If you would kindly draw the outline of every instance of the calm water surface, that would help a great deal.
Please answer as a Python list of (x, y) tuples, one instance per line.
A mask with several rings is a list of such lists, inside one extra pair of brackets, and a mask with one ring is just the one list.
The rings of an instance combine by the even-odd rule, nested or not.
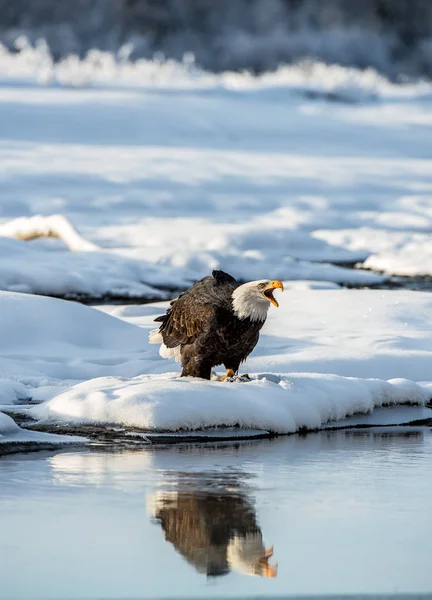
[(0, 460), (0, 598), (130, 598), (235, 596), (415, 592), (432, 592), (432, 437), (429, 429), (407, 429), (321, 433), (271, 440), (207, 446), (174, 447), (119, 453), (80, 451), (7, 456)]

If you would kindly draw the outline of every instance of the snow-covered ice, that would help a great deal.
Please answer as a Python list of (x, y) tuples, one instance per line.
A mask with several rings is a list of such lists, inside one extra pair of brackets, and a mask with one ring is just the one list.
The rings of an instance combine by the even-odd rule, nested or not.
[[(289, 433), (302, 429), (315, 429), (332, 422), (339, 422), (348, 416), (369, 413), (378, 407), (407, 404), (419, 407), (409, 413), (401, 414), (398, 423), (432, 417), (432, 411), (423, 407), (432, 397), (430, 381), (431, 338), (428, 334), (432, 304), (432, 297), (427, 293), (332, 289), (302, 289), (294, 284), (289, 285), (279, 309), (272, 309), (259, 344), (244, 366), (253, 378), (249, 383), (224, 383), (179, 377), (178, 365), (161, 360), (157, 347), (148, 344), (148, 331), (166, 304), (123, 307), (105, 307), (101, 310), (57, 299), (1, 291), (0, 372), (3, 378), (2, 404), (11, 412), (24, 413), (42, 422), (115, 424), (155, 431), (197, 430), (208, 427), (237, 425), (247, 428)], [(30, 397), (36, 406), (25, 403)]]
[(399, 248), (397, 247), (390, 250), (370, 255), (364, 264), (365, 267), (391, 274), (409, 276), (432, 276), (432, 235), (430, 234), (411, 238)]
[(86, 252), (68, 252), (61, 249), (53, 250), (33, 243), (0, 237), (0, 252), (3, 259), (0, 268), (0, 289), (26, 293), (41, 294), (71, 298), (81, 297), (94, 299), (107, 297), (133, 297), (159, 299), (166, 298), (168, 294), (154, 287), (154, 285), (187, 287), (189, 282), (177, 274), (174, 269), (156, 266), (143, 260), (124, 258), (111, 252), (98, 251)]
[(28, 449), (31, 445), (32, 448), (43, 448), (76, 444), (82, 444), (87, 441), (85, 438), (77, 436), (54, 435), (54, 434), (26, 430), (18, 426), (10, 416), (0, 412), (0, 455), (4, 453), (7, 445), (8, 451), (15, 446), (22, 450)]
[[(116, 63), (112, 56), (91, 54), (83, 63), (75, 58), (56, 65), (40, 50), (25, 49), (13, 55), (3, 50), (0, 56), (0, 107), (2, 118), (0, 133), (0, 181), (5, 192), (0, 199), (0, 234), (10, 236), (17, 227), (16, 219), (57, 216), (80, 233), (68, 244), (73, 253), (59, 242), (2, 240), (1, 289), (75, 297), (125, 296), (157, 298), (157, 289), (183, 288), (215, 268), (223, 268), (243, 280), (266, 277), (330, 281), (352, 285), (375, 285), (385, 281), (378, 273), (348, 269), (328, 263), (365, 263), (367, 267), (391, 274), (430, 274), (430, 233), (432, 225), (431, 138), (430, 84), (395, 85), (373, 73), (316, 64), (306, 69), (291, 67), (257, 77), (247, 74), (207, 74), (185, 65), (147, 61)], [(348, 103), (324, 100), (327, 95), (357, 101)], [(41, 229), (39, 220), (26, 225)]]
[[(334, 421), (339, 421), (354, 414), (371, 412), (377, 407), (409, 403), (422, 406), (431, 399), (431, 392), (408, 380), (395, 380), (387, 382), (374, 379), (345, 378), (334, 375), (312, 374), (294, 374), (281, 377), (273, 375), (255, 379), (248, 383), (233, 383), (224, 385), (219, 382), (207, 382), (197, 379), (161, 376), (146, 376), (127, 381), (110, 378), (97, 379), (78, 385), (40, 406), (31, 409), (31, 415), (42, 421), (103, 424), (118, 424), (150, 430), (178, 431), (182, 429), (191, 430), (211, 427), (238, 426), (245, 429), (261, 429), (277, 433), (293, 433), (302, 429), (313, 430)], [(432, 410), (428, 410), (420, 418), (432, 417)]]

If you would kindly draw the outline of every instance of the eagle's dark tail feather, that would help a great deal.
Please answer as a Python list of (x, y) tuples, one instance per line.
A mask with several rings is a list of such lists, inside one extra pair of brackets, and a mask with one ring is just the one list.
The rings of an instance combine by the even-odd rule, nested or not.
[(212, 273), (213, 278), (215, 279), (218, 284), (235, 283), (237, 283), (234, 277), (221, 270), (213, 270)]

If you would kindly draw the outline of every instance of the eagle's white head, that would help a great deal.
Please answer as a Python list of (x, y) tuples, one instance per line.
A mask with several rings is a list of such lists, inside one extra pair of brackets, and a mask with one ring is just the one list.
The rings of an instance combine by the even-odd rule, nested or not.
[(263, 543), (261, 532), (249, 533), (245, 535), (235, 535), (231, 538), (227, 548), (227, 558), (230, 568), (234, 571), (247, 575), (273, 578), (277, 576), (278, 564), (269, 564), (269, 560), (273, 555), (273, 545), (266, 549)]
[(279, 289), (284, 290), (282, 282), (278, 280), (269, 281), (267, 280), (260, 280), (246, 283), (235, 289), (232, 295), (234, 312), (237, 317), (241, 319), (249, 318), (253, 321), (265, 321), (270, 303), (277, 307), (279, 306), (273, 295), (274, 289)]

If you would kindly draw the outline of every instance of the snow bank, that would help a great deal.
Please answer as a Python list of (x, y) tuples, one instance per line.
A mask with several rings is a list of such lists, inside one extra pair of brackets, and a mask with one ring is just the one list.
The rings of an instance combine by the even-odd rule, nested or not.
[[(229, 265), (229, 273), (241, 281), (251, 281), (260, 279), (301, 280), (318, 280), (346, 285), (359, 286), (376, 285), (388, 281), (388, 277), (371, 272), (341, 267), (326, 263), (312, 262), (298, 259), (286, 254), (290, 251), (290, 238), (288, 235), (285, 241), (287, 247), (285, 251), (278, 251), (277, 247), (268, 250), (264, 247), (256, 246), (255, 250), (237, 251), (231, 247), (225, 250), (213, 251), (202, 250), (199, 252), (186, 250), (181, 252), (170, 254), (166, 259), (159, 261), (164, 265), (180, 270), (192, 280), (197, 280), (210, 274), (213, 269), (224, 269), (225, 265)], [(267, 234), (271, 240), (274, 232)], [(314, 250), (309, 250), (310, 254)]]
[[(23, 217), (0, 224), (0, 251), (6, 259), (0, 267), (0, 289), (72, 298), (131, 297), (151, 299), (163, 298), (168, 295), (153, 287), (157, 285), (180, 289), (189, 288), (190, 282), (206, 276), (214, 269), (229, 264), (231, 273), (241, 280), (268, 278), (293, 279), (314, 279), (352, 285), (371, 285), (383, 282), (385, 277), (372, 273), (304, 260), (298, 258), (327, 261), (331, 260), (353, 262), (363, 255), (333, 246), (306, 233), (275, 226), (237, 225), (223, 228), (229, 232), (207, 240), (208, 245), (189, 243), (190, 249), (167, 246), (168, 254), (153, 263), (143, 259), (135, 259), (115, 251), (105, 251), (81, 236), (63, 215)], [(1, 237), (28, 240), (43, 237), (55, 237), (62, 240), (73, 254), (55, 248), (6, 240)], [(148, 233), (148, 227), (143, 227), (141, 234)]]
[(81, 380), (101, 375), (115, 374), (129, 376), (144, 372), (151, 367), (153, 361), (149, 350), (146, 331), (81, 304), (45, 297), (5, 292), (0, 293), (0, 377), (13, 379), (8, 393), (0, 395), (4, 404), (10, 404), (16, 401), (17, 393), (33, 397), (34, 393), (30, 388), (23, 390), (16, 381), (29, 385), (37, 381), (38, 386), (62, 385), (70, 379)]
[[(391, 275), (412, 276), (425, 276), (432, 275), (432, 247), (430, 234), (421, 232), (430, 230), (432, 226), (432, 213), (425, 208), (424, 212), (415, 212), (411, 215), (406, 212), (381, 215), (381, 224), (377, 223), (378, 228), (366, 227), (354, 229), (326, 230), (318, 230), (313, 233), (316, 238), (329, 243), (333, 247), (351, 251), (354, 255), (363, 253), (368, 256), (362, 261), (361, 266), (365, 268), (383, 272)], [(389, 228), (384, 230), (383, 226), (388, 222)]]
[(334, 375), (300, 374), (278, 376), (270, 374), (266, 376), (260, 376), (248, 383), (234, 383), (206, 382), (189, 378), (158, 376), (141, 377), (127, 382), (113, 378), (103, 378), (80, 384), (47, 402), (29, 410), (32, 416), (46, 422), (117, 424), (139, 427), (148, 430), (176, 431), (180, 429), (193, 430), (209, 427), (238, 425), (242, 428), (262, 429), (278, 433), (292, 433), (302, 429), (314, 430), (332, 421), (338, 421), (354, 414), (371, 412), (376, 407), (389, 406), (407, 403), (423, 406), (430, 398), (430, 393), (420, 386), (409, 380), (364, 380), (356, 378), (345, 378)]
[(31, 394), (27, 388), (23, 384), (18, 381), (1, 377), (0, 380), (0, 406), (4, 405), (13, 404), (19, 403), (21, 401), (30, 399)]
[(281, 66), (274, 71), (256, 75), (246, 71), (240, 72), (228, 71), (216, 74), (198, 68), (190, 57), (181, 62), (173, 60), (147, 60), (127, 61), (127, 48), (118, 55), (93, 49), (83, 58), (71, 55), (55, 63), (46, 44), (42, 41), (33, 47), (20, 37), (17, 52), (10, 52), (0, 43), (0, 80), (11, 82), (32, 82), (44, 85), (51, 84), (70, 86), (116, 86), (141, 87), (171, 90), (175, 89), (222, 90), (239, 92), (283, 89), (352, 102), (375, 99), (379, 96), (407, 98), (430, 96), (432, 92), (432, 85), (427, 82), (394, 84), (371, 68), (360, 69), (325, 63), (312, 60), (292, 65)]
[(59, 445), (78, 444), (82, 444), (86, 442), (86, 438), (74, 436), (57, 435), (39, 432), (30, 431), (23, 429), (16, 424), (10, 416), (0, 412), (0, 456), (4, 451), (4, 446), (15, 445), (24, 450), (30, 447), (49, 447)]
[(5, 435), (10, 435), (19, 432), (21, 428), (14, 422), (12, 418), (5, 414), (0, 412), (0, 441), (7, 436)]
[(0, 323), (0, 350), (14, 353), (17, 357), (21, 352), (41, 357), (47, 352), (54, 357), (58, 351), (58, 356), (70, 353), (73, 347), (80, 347), (82, 351), (93, 349), (109, 349), (115, 345), (118, 349), (135, 349), (141, 345), (145, 335), (140, 329), (81, 304), (39, 296), (30, 296), (9, 292), (0, 292), (0, 312), (2, 316)]
[(155, 299), (167, 297), (167, 293), (155, 288), (152, 284), (161, 285), (176, 285), (187, 288), (188, 282), (168, 267), (160, 267), (142, 260), (126, 258), (107, 251), (79, 252), (72, 253), (54, 250), (39, 246), (34, 243), (0, 237), (0, 252), (2, 259), (0, 266), (0, 289), (19, 292), (77, 298), (129, 297)]
[(391, 274), (403, 276), (432, 276), (432, 240), (430, 235), (425, 235), (418, 239), (412, 239), (408, 241), (401, 247), (371, 255), (363, 264), (364, 267)]

